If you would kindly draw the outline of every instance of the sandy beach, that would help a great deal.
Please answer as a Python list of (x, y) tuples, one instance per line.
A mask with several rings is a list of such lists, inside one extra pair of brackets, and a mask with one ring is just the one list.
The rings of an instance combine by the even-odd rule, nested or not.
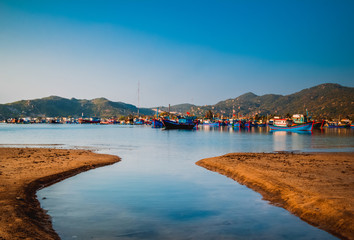
[(52, 228), (50, 218), (41, 207), (36, 197), (36, 191), (39, 189), (80, 173), (91, 169), (115, 163), (121, 160), (119, 157), (111, 155), (97, 154), (87, 150), (73, 150), (59, 149), (37, 148), (0, 148), (0, 240), (19, 239), (41, 239), (60, 239), (56, 232)]
[(216, 171), (233, 179), (262, 194), (263, 198), (273, 204), (284, 208), (305, 221), (343, 239), (354, 239), (354, 153), (303, 153), (299, 154), (287, 153), (234, 153), (216, 157), (199, 160), (196, 164), (212, 171)]

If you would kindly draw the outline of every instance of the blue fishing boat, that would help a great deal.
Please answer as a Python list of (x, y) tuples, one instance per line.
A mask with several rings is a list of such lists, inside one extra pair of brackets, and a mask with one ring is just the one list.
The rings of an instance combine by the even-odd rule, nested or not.
[(245, 121), (244, 123), (244, 127), (247, 128), (253, 127), (252, 126), (252, 125), (251, 121)]
[(314, 123), (315, 122), (309, 122), (302, 124), (294, 124), (292, 120), (284, 119), (275, 119), (273, 125), (269, 125), (270, 129), (274, 131), (289, 131), (293, 132), (300, 131), (312, 131)]
[(152, 122), (152, 128), (162, 128), (164, 126), (162, 122), (163, 121), (161, 121), (157, 119), (153, 119)]
[(162, 122), (166, 130), (167, 129), (179, 129), (192, 130), (196, 125), (196, 124), (193, 120), (195, 119), (191, 118), (182, 118), (178, 120), (178, 121), (179, 122), (166, 119), (161, 119)]
[(232, 124), (230, 125), (233, 126), (235, 128), (241, 128), (243, 126), (241, 121), (239, 120), (234, 120)]

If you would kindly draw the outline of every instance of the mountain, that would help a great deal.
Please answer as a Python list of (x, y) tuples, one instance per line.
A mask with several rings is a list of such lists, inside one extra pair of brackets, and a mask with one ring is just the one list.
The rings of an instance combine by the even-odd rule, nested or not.
[[(189, 111), (190, 111), (191, 108), (196, 107), (196, 106), (192, 104), (184, 103), (185, 104), (180, 104), (171, 106), (170, 108), (170, 112), (185, 113)], [(167, 112), (169, 110), (168, 107), (161, 106), (160, 105), (159, 110), (165, 111)]]
[[(24, 100), (6, 104), (0, 104), (0, 119), (2, 120), (7, 118), (24, 117), (65, 117), (69, 116), (76, 117), (81, 117), (82, 113), (87, 117), (114, 117), (132, 115), (136, 115), (138, 110), (136, 106), (120, 102), (113, 102), (103, 98), (98, 98), (91, 100), (81, 100), (73, 98), (69, 99), (63, 98), (56, 96), (52, 96), (44, 98), (31, 100)], [(146, 108), (140, 108), (139, 111), (141, 115), (150, 115), (155, 114), (153, 110)]]
[[(286, 116), (286, 114), (305, 113), (307, 108), (310, 116), (317, 118), (330, 118), (347, 117), (354, 118), (354, 88), (350, 87), (346, 87), (336, 84), (326, 83), (288, 95), (284, 95), (268, 94), (260, 96), (250, 92), (233, 99), (229, 99), (221, 101), (214, 105), (198, 106), (188, 103), (171, 106), (170, 111), (184, 114), (188, 112), (197, 116), (203, 116), (210, 111), (215, 115), (227, 117), (231, 117), (233, 113), (237, 116), (270, 115)], [(80, 117), (82, 113), (88, 117), (115, 117), (133, 115), (137, 114), (137, 107), (133, 105), (120, 102), (113, 102), (103, 98), (98, 98), (91, 100), (68, 99), (55, 96), (51, 96), (42, 99), (24, 100), (6, 104), (0, 104), (0, 120), (8, 118), (33, 116), (34, 117), (63, 117), (67, 116)], [(154, 115), (156, 111), (146, 108), (140, 108), (140, 114), (145, 115)], [(159, 107), (160, 110), (168, 111), (168, 107)]]
[(306, 108), (311, 116), (318, 118), (330, 118), (347, 117), (354, 118), (354, 88), (350, 87), (346, 87), (336, 84), (326, 83), (288, 95), (284, 95), (268, 94), (260, 96), (250, 92), (233, 99), (229, 99), (220, 102), (214, 105), (200, 106), (193, 106), (189, 109), (184, 110), (199, 116), (204, 116), (209, 110), (218, 115), (222, 115), (226, 117), (231, 117), (233, 113), (238, 116), (268, 115), (266, 114), (282, 115), (300, 113), (306, 113)]

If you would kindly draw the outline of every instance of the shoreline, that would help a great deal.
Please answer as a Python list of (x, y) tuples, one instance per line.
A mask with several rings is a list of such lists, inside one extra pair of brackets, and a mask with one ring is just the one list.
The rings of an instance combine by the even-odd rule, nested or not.
[(85, 171), (104, 166), (111, 165), (120, 161), (119, 157), (111, 155), (93, 153), (92, 151), (84, 150), (53, 149), (47, 148), (0, 148), (0, 239), (60, 239), (59, 235), (53, 230), (51, 219), (44, 209), (42, 209), (36, 195), (38, 190), (56, 183)]
[(354, 153), (282, 153), (232, 153), (217, 157), (202, 159), (195, 164), (211, 171), (217, 172), (231, 178), (239, 183), (248, 187), (261, 194), (264, 200), (268, 201), (272, 204), (283, 208), (310, 224), (328, 232), (337, 237), (344, 239), (354, 239), (354, 198)]

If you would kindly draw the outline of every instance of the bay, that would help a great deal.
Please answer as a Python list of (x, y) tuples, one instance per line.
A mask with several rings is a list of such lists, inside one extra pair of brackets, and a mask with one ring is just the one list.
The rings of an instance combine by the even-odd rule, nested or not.
[(262, 199), (261, 195), (226, 177), (195, 165), (197, 160), (233, 152), (311, 151), (309, 152), (336, 151), (353, 152), (354, 131), (350, 129), (327, 129), (323, 131), (315, 131), (311, 134), (302, 133), (270, 132), (265, 128), (246, 130), (235, 130), (231, 128), (212, 128), (202, 127), (194, 131), (165, 131), (144, 126), (60, 125), (22, 125), (0, 124), (0, 146), (26, 146), (68, 148), (86, 148), (102, 153), (107, 153), (121, 156), (122, 162), (83, 173), (41, 190), (37, 194), (43, 208), (47, 210), (53, 221), (53, 226), (62, 239), (336, 239), (333, 236), (302, 221), (281, 208), (273, 206)]

